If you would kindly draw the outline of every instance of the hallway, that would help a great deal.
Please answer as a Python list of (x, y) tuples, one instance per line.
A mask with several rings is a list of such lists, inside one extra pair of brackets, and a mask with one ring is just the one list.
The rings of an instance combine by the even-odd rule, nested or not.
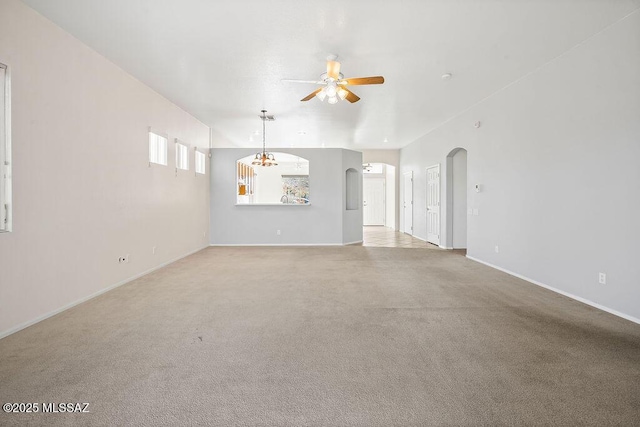
[(363, 226), (363, 246), (372, 247), (386, 247), (409, 248), (434, 249), (441, 249), (437, 246), (426, 242), (404, 233), (395, 231), (390, 228), (382, 226)]

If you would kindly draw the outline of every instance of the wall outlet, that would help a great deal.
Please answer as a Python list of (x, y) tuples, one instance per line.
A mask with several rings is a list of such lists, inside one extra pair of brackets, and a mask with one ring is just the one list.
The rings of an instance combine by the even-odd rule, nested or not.
[(495, 253), (499, 253), (499, 247), (497, 244), (495, 247)]
[(158, 247), (154, 246), (152, 248), (152, 254), (155, 254), (156, 252), (156, 248)]
[(606, 274), (601, 272), (600, 274), (599, 272), (599, 283), (602, 284), (606, 284)]
[(278, 229), (276, 233), (277, 235), (281, 235), (281, 230)]
[(203, 231), (203, 237), (206, 237), (206, 231)]

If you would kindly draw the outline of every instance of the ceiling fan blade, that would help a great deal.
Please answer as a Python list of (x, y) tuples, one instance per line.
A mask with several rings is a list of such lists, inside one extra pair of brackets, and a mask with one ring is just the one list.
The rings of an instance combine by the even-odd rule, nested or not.
[(374, 76), (370, 77), (349, 78), (340, 80), (337, 84), (346, 85), (363, 85), (380, 84), (384, 84), (384, 77), (380, 76)]
[(283, 79), (280, 81), (284, 82), (299, 83), (318, 84), (327, 84), (323, 81), (311, 80), (307, 80), (287, 79)]
[(316, 94), (322, 90), (322, 88), (318, 89), (313, 92), (305, 97), (306, 98), (301, 99), (301, 101), (308, 101), (312, 99)]
[(328, 60), (327, 63), (327, 77), (329, 77), (335, 80), (338, 80), (340, 75), (340, 64), (338, 61), (332, 60)]
[(351, 103), (354, 103), (360, 100), (360, 98), (351, 91), (348, 89), (344, 87), (340, 88), (342, 89), (348, 92), (348, 93), (345, 98), (345, 99)]

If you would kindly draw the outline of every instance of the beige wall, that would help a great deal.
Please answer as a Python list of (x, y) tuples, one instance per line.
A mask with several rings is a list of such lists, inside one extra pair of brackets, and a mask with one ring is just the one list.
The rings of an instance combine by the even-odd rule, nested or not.
[[(208, 241), (209, 176), (195, 176), (193, 170), (176, 174), (173, 138), (191, 143), (190, 162), (193, 169), (193, 146), (208, 147), (208, 128), (204, 125), (18, 1), (4, 0), (0, 4), (0, 62), (7, 64), (12, 74), (13, 232), (0, 234), (0, 337), (168, 262), (206, 246)], [(169, 167), (148, 167), (148, 126), (169, 135)], [(130, 254), (129, 264), (118, 264), (118, 256)]]
[(391, 150), (373, 149), (371, 150), (363, 150), (363, 163), (383, 163), (391, 165), (397, 168), (400, 164), (400, 150)]

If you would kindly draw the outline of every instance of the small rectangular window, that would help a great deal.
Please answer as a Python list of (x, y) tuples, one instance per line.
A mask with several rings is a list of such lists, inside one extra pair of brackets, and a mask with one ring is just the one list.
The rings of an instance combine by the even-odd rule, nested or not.
[(195, 153), (195, 172), (201, 174), (205, 174), (206, 172), (206, 156), (205, 154), (201, 152), (196, 150)]
[(167, 166), (167, 137), (159, 135), (153, 132), (149, 131), (149, 162), (152, 163), (164, 165)]
[(184, 144), (179, 142), (176, 139), (176, 168), (183, 170), (188, 170), (189, 168), (188, 150), (188, 146)]
[(12, 230), (12, 193), (11, 178), (12, 174), (11, 153), (11, 136), (10, 127), (11, 123), (10, 114), (10, 81), (6, 65), (0, 63), (0, 232), (7, 232)]

